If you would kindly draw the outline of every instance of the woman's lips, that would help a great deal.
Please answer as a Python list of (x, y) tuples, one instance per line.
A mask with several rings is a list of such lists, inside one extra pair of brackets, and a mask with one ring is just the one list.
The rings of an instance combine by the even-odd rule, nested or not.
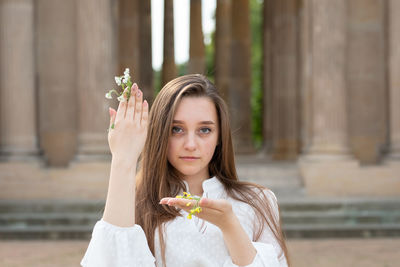
[(194, 161), (200, 158), (198, 157), (181, 157), (179, 158), (185, 161), (190, 161), (188, 162)]

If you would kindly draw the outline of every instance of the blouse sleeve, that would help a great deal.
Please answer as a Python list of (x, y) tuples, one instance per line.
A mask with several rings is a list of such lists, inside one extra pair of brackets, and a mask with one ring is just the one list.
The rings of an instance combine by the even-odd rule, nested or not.
[(155, 260), (148, 246), (145, 234), (141, 227), (137, 225), (130, 227), (121, 227), (113, 225), (101, 219), (95, 224), (90, 242), (86, 252), (80, 264), (84, 267), (134, 267), (138, 266), (153, 267), (155, 266)]
[[(266, 226), (263, 231), (258, 241), (252, 242), (257, 252), (257, 253), (252, 263), (244, 267), (287, 267), (288, 265), (284, 254), (278, 242), (270, 229)], [(270, 190), (266, 190), (264, 191), (268, 199), (271, 204), (272, 208), (276, 221), (279, 221), (279, 212), (276, 195)], [(229, 258), (225, 263), (223, 267), (238, 267), (238, 265), (233, 264), (231, 259)]]

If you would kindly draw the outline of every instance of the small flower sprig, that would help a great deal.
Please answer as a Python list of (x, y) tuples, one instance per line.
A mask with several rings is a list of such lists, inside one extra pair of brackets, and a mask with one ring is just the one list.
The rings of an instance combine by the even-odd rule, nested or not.
[[(104, 95), (108, 99), (112, 99), (112, 93), (115, 93), (118, 97), (117, 96), (118, 101), (122, 102), (127, 101), (129, 100), (131, 91), (131, 88), (133, 84), (131, 80), (130, 72), (129, 68), (126, 68), (123, 76), (115, 76), (115, 81), (117, 85), (122, 87), (122, 91), (120, 92), (119, 92), (114, 89), (112, 89)], [(114, 129), (115, 126), (114, 123), (111, 125), (111, 129)]]
[(127, 101), (129, 100), (131, 88), (133, 84), (131, 80), (130, 72), (129, 68), (126, 68), (123, 76), (115, 76), (115, 81), (117, 85), (122, 87), (122, 90), (123, 91), (119, 92), (114, 89), (112, 89), (104, 95), (108, 99), (112, 99), (112, 93), (115, 93), (118, 97), (118, 101), (122, 102), (126, 100)]
[[(190, 211), (190, 212), (187, 217), (188, 219), (192, 219), (192, 215), (197, 212), (198, 213), (199, 213), (203, 210), (202, 209), (199, 205), (199, 202), (201, 198), (193, 196), (190, 194), (186, 192), (183, 192), (183, 195), (177, 195), (176, 198), (180, 198), (184, 199), (195, 200), (196, 202), (194, 206)], [(190, 207), (192, 203), (190, 202), (186, 204), (186, 206)]]

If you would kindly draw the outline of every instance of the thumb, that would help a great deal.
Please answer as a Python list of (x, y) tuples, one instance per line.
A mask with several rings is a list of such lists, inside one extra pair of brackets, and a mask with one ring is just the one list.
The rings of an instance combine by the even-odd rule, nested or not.
[(212, 202), (210, 199), (206, 198), (201, 198), (200, 202), (199, 200), (199, 205), (202, 207), (208, 207), (213, 206), (211, 202)]

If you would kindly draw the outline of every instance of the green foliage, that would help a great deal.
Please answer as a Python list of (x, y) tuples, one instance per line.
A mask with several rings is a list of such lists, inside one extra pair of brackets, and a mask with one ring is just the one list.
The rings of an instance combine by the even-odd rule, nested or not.
[[(205, 74), (210, 81), (214, 83), (215, 81), (215, 66), (214, 62), (215, 46), (215, 31), (210, 34), (210, 39), (211, 41), (207, 44), (205, 44), (206, 70)], [(215, 12), (214, 14), (214, 20), (215, 18)]]
[(153, 80), (155, 96), (156, 96), (161, 89), (161, 69), (159, 70), (153, 70)]
[(186, 75), (187, 73), (188, 61), (181, 64), (178, 64), (177, 67), (177, 73), (178, 77), (181, 76)]
[(262, 80), (262, 59), (263, 55), (262, 42), (263, 35), (262, 31), (263, 21), (263, 5), (262, 1), (258, 0), (250, 0), (250, 14), (251, 36), (251, 66), (252, 80), (251, 97), (252, 119), (252, 135), (254, 143), (256, 148), (261, 148), (263, 139), (262, 134), (263, 123), (262, 100), (263, 95)]

